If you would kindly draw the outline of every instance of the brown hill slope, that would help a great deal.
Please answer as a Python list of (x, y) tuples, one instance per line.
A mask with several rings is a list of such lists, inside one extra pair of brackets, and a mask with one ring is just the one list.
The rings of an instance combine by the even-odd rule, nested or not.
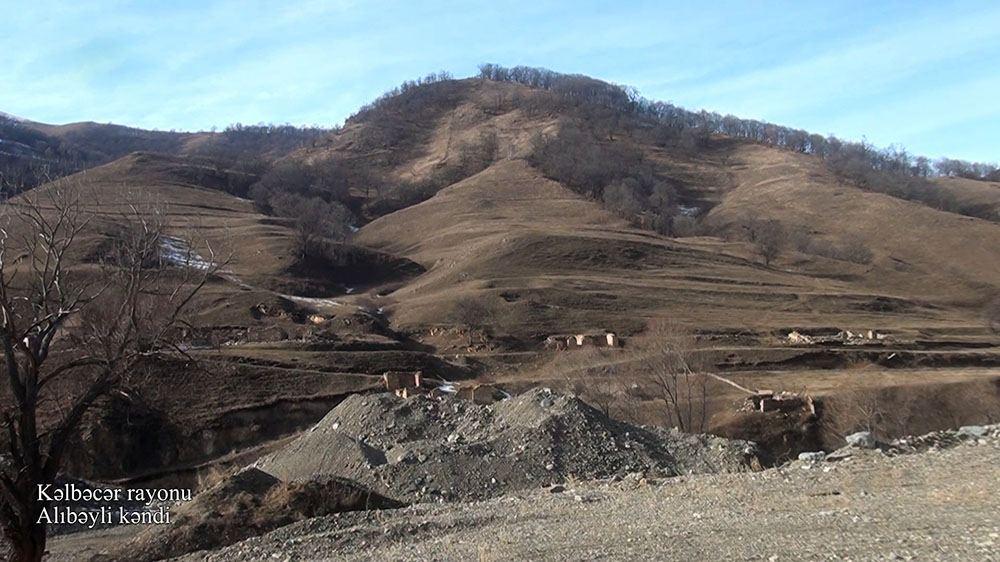
[[(178, 387), (157, 388), (169, 417), (194, 419), (176, 431), (204, 448), (185, 451), (167, 464), (207, 462), (238, 447), (257, 444), (313, 421), (344, 393), (372, 387), (383, 370), (411, 369), (441, 376), (468, 376), (472, 371), (512, 384), (584, 385), (638, 359), (617, 348), (604, 356), (583, 355), (578, 364), (542, 347), (546, 336), (611, 330), (629, 337), (644, 330), (652, 317), (677, 322), (699, 336), (709, 368), (732, 373), (752, 388), (828, 391), (847, 365), (875, 363), (898, 376), (875, 372), (879, 386), (940, 383), (939, 367), (970, 367), (961, 381), (994, 376), (1000, 352), (978, 316), (978, 305), (1000, 285), (997, 224), (857, 189), (831, 174), (819, 158), (716, 136), (688, 146), (655, 143), (636, 124), (605, 119), (600, 126), (588, 122), (589, 114), (533, 103), (540, 92), (512, 83), (465, 80), (443, 82), (361, 112), (339, 131), (288, 156), (286, 162), (340, 161), (365, 182), (352, 184), (349, 195), (367, 221), (353, 241), (388, 262), (406, 265), (415, 261), (425, 272), (336, 287), (315, 299), (295, 290), (303, 280), (294, 268), (292, 220), (260, 215), (237, 188), (243, 175), (189, 158), (137, 154), (69, 178), (96, 217), (93, 244), (97, 245), (132, 199), (138, 196), (163, 208), (173, 235), (185, 240), (203, 237), (234, 256), (226, 275), (212, 282), (197, 305), (205, 327), (221, 336), (215, 342), (193, 341), (193, 354), (212, 368), (186, 371)], [(599, 149), (626, 149), (639, 154), (648, 172), (677, 190), (680, 212), (705, 216), (683, 237), (670, 237), (642, 228), (571, 187), (543, 175), (529, 157), (539, 134), (552, 135), (569, 125), (585, 131)], [(777, 220), (790, 231), (802, 227), (816, 240), (840, 243), (852, 236), (875, 254), (869, 265), (788, 249), (766, 266), (747, 242), (731, 238), (728, 226), (745, 216)], [(897, 340), (868, 346), (795, 346), (784, 337), (792, 330), (880, 330)], [(455, 308), (468, 295), (488, 304), (487, 335), (470, 347)], [(494, 133), (498, 149), (476, 172), (454, 177), (439, 173), (462, 163), (464, 148)], [(430, 186), (416, 198), (377, 208), (369, 204), (412, 184)], [(743, 395), (723, 386), (712, 388), (713, 405), (729, 410)], [(648, 413), (659, 407), (648, 392), (638, 403)], [(441, 360), (440, 355), (456, 356), (466, 370)], [(313, 277), (332, 277), (342, 272), (329, 270)]]
[(79, 198), (81, 210), (94, 218), (91, 227), (93, 236), (107, 235), (133, 205), (141, 211), (162, 213), (168, 234), (204, 240), (212, 244), (220, 256), (233, 252), (232, 268), (239, 275), (251, 278), (276, 274), (290, 260), (291, 234), (290, 230), (257, 213), (250, 201), (231, 195), (224, 190), (232, 183), (240, 183), (242, 174), (166, 156), (142, 153), (135, 153), (111, 163), (76, 174), (34, 190), (28, 196), (44, 198), (47, 191), (64, 190)]
[[(798, 269), (789, 261), (771, 269), (758, 264), (745, 245), (711, 238), (671, 239), (633, 228), (596, 204), (545, 178), (521, 160), (507, 160), (442, 191), (428, 201), (381, 218), (365, 226), (358, 235), (357, 243), (405, 256), (424, 265), (429, 273), (392, 294), (394, 320), (405, 327), (447, 324), (452, 304), (467, 291), (495, 302), (500, 311), (494, 320), (502, 332), (528, 339), (558, 332), (615, 329), (628, 333), (640, 329), (648, 317), (678, 318), (698, 328), (745, 327), (772, 329), (801, 325), (886, 322), (877, 314), (864, 312), (866, 303), (894, 292), (829, 278), (814, 264)], [(910, 324), (936, 324), (947, 321), (950, 314), (911, 303), (907, 305)], [(837, 264), (841, 270), (863, 274), (863, 266)]]
[(943, 177), (935, 180), (937, 185), (951, 195), (955, 199), (957, 207), (964, 210), (968, 213), (1000, 223), (1000, 182), (992, 181), (983, 181), (954, 177)]
[[(1000, 239), (999, 225), (858, 189), (832, 174), (819, 158), (756, 144), (718, 140), (694, 154), (650, 145), (622, 130), (613, 142), (637, 144), (648, 155), (656, 173), (670, 180), (684, 200), (708, 215), (704, 222), (719, 233), (742, 217), (775, 218), (790, 230), (803, 230), (819, 244), (855, 241), (875, 252), (872, 264), (863, 265), (801, 253), (791, 247), (772, 269), (761, 266), (747, 244), (710, 238), (668, 238), (632, 227), (597, 203), (545, 178), (524, 160), (534, 134), (554, 132), (562, 122), (557, 114), (524, 110), (532, 90), (522, 86), (488, 81), (464, 81), (464, 94), (445, 112), (423, 123), (431, 129), (422, 133), (427, 142), (396, 156), (391, 175), (413, 175), (455, 157), (448, 147), (491, 131), (508, 140), (509, 148), (491, 168), (444, 189), (429, 200), (375, 220), (357, 234), (358, 243), (413, 259), (431, 271), (393, 295), (395, 319), (402, 325), (447, 323), (448, 308), (466, 289), (502, 301), (498, 323), (514, 326), (523, 337), (531, 330), (522, 315), (540, 322), (532, 336), (551, 330), (588, 329), (634, 326), (644, 316), (662, 315), (718, 325), (764, 324), (772, 327), (838, 321), (831, 313), (859, 321), (880, 323), (877, 314), (858, 319), (865, 301), (882, 297), (910, 301), (911, 325), (974, 321), (974, 308), (1000, 286), (999, 245), (981, 242)], [(349, 127), (347, 136), (333, 141), (333, 152), (300, 152), (297, 157), (322, 158), (343, 154), (372, 123), (362, 121)], [(592, 293), (612, 294), (620, 290), (633, 295), (629, 301), (595, 303), (587, 296)], [(587, 286), (577, 284), (572, 275), (590, 276)], [(947, 308), (932, 310), (920, 304), (934, 302)], [(354, 158), (374, 158), (372, 154), (355, 151)]]
[[(227, 194), (229, 171), (174, 157), (138, 153), (40, 187), (5, 203), (14, 207), (31, 198), (48, 211), (57, 191), (76, 198), (87, 224), (72, 252), (71, 275), (99, 276), (98, 258), (123, 221), (138, 215), (147, 220), (158, 214), (165, 223), (164, 253), (190, 246), (205, 261), (212, 247), (218, 259), (231, 257), (219, 275), (212, 277), (190, 308), (191, 333), (184, 346), (187, 356), (152, 366), (155, 376), (143, 377), (136, 392), (111, 404), (108, 410), (92, 420), (85, 448), (77, 450), (69, 469), (85, 476), (108, 478), (142, 478), (177, 477), (186, 483), (195, 478), (202, 465), (255, 446), (311, 424), (347, 394), (375, 387), (382, 372), (391, 368), (422, 368), (430, 374), (439, 362), (422, 351), (405, 347), (376, 315), (357, 306), (351, 299), (303, 299), (285, 288), (299, 286), (303, 280), (294, 270), (293, 229), (284, 221), (258, 214), (250, 201)], [(396, 268), (395, 261), (381, 258), (373, 263)], [(354, 265), (366, 267), (364, 252)], [(307, 341), (315, 342), (318, 349), (309, 349)]]
[(946, 304), (976, 305), (1000, 289), (1000, 240), (1000, 224), (932, 209), (924, 205), (862, 190), (838, 180), (815, 158), (756, 145), (739, 145), (733, 156), (731, 168), (736, 186), (711, 213), (709, 220), (724, 223), (748, 216), (777, 219), (790, 227), (806, 229), (815, 237), (834, 243), (842, 243), (851, 238), (859, 240), (876, 254), (872, 265), (860, 271), (856, 283), (871, 290), (905, 298), (909, 297)]
[[(629, 335), (643, 330), (649, 318), (666, 318), (699, 333), (707, 362), (747, 386), (812, 392), (819, 396), (847, 395), (858, 387), (877, 388), (886, 407), (908, 412), (956, 380), (948, 396), (962, 396), (965, 388), (985, 401), (969, 409), (975, 419), (995, 410), (997, 338), (988, 334), (979, 313), (983, 301), (1000, 288), (998, 225), (855, 187), (831, 172), (820, 158), (753, 143), (715, 137), (694, 151), (653, 145), (623, 127), (598, 142), (636, 146), (696, 213), (706, 213), (699, 229), (713, 236), (666, 237), (634, 226), (601, 204), (543, 176), (516, 150), (504, 155), (484, 171), (450, 185), (423, 202), (376, 219), (358, 232), (357, 243), (414, 259), (429, 271), (379, 301), (395, 325), (427, 343), (494, 363), (496, 377), (515, 388), (540, 383), (574, 389), (590, 399), (603, 400), (609, 373), (623, 376), (644, 359), (628, 353), (582, 354), (578, 359), (540, 350), (547, 335), (610, 330)], [(507, 119), (520, 129), (553, 132), (576, 118), (545, 112), (525, 111), (514, 102), (499, 109), (470, 104), (453, 121), (448, 114), (434, 118), (426, 138), (439, 140), (395, 163), (395, 170), (418, 168), (447, 158), (444, 140), (456, 129), (469, 139)], [(813, 249), (801, 252), (792, 239), (774, 263), (765, 267), (751, 244), (732, 237), (734, 223), (747, 217), (780, 222), (790, 239), (805, 233)], [(844, 328), (889, 333), (891, 342), (867, 347), (790, 346), (783, 336), (793, 329), (837, 331)], [(456, 307), (471, 295), (490, 305), (488, 336), (468, 350), (463, 336), (447, 330), (459, 324)], [(872, 251), (870, 264), (821, 255), (813, 248), (850, 242)], [(730, 411), (743, 395), (727, 385), (711, 385), (709, 407), (714, 412)], [(658, 422), (656, 388), (640, 381), (642, 398), (630, 405), (645, 420)], [(942, 407), (934, 427), (953, 414), (959, 400)], [(512, 349), (530, 353), (537, 361), (506, 355)], [(485, 82), (474, 87), (481, 95), (493, 85)], [(735, 428), (745, 422), (721, 420)]]

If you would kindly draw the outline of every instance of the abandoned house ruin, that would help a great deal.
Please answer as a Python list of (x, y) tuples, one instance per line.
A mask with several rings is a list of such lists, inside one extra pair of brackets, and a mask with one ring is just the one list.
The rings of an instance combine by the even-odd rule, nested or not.
[(456, 396), (463, 399), (468, 400), (481, 405), (491, 404), (505, 399), (511, 397), (508, 393), (491, 384), (479, 384), (475, 385), (464, 385), (457, 388)]
[(421, 371), (387, 371), (382, 376), (383, 384), (386, 390), (391, 392), (404, 399), (419, 395), (427, 395), (433, 397), (451, 395), (480, 404), (491, 404), (509, 398), (509, 394), (493, 384), (485, 384), (472, 382), (462, 383), (450, 383), (446, 381), (425, 377)]
[(417, 388), (421, 387), (422, 379), (422, 375), (421, 371), (387, 371), (382, 376), (384, 386), (387, 391), (395, 391), (407, 388)]
[(776, 392), (772, 390), (759, 390), (746, 398), (743, 410), (748, 411), (758, 411), (763, 413), (776, 411), (781, 412), (787, 412), (804, 410), (812, 415), (816, 414), (815, 404), (811, 396), (789, 392)]
[(864, 331), (841, 330), (837, 334), (818, 335), (811, 335), (803, 333), (797, 330), (793, 330), (785, 337), (785, 341), (789, 344), (794, 345), (817, 345), (826, 344), (849, 345), (863, 345), (880, 344), (887, 339), (886, 334), (880, 333), (875, 330), (869, 329)]
[(589, 347), (616, 347), (620, 346), (620, 340), (616, 334), (612, 332), (600, 332), (596, 333), (587, 333), (567, 335), (551, 335), (546, 338), (543, 345), (547, 349), (562, 350)]

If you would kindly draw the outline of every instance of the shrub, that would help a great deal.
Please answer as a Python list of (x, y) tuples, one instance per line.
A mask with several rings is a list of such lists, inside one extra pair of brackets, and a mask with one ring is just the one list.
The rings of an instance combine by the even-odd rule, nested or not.
[(849, 236), (841, 245), (824, 239), (817, 238), (806, 227), (796, 227), (790, 232), (788, 237), (793, 246), (800, 252), (860, 264), (869, 264), (874, 258), (873, 252), (867, 247), (862, 239), (856, 236)]
[(292, 193), (281, 193), (271, 199), (274, 214), (293, 219), (296, 233), (295, 242), (297, 251), (302, 259), (324, 258), (326, 250), (326, 240), (342, 240), (349, 234), (352, 215), (347, 208), (336, 202), (329, 202), (317, 197), (308, 198)]

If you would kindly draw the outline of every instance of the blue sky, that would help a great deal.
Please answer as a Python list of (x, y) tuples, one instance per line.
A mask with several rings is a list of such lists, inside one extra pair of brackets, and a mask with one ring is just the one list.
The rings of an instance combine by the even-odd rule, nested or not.
[(52, 124), (88, 120), (163, 129), (196, 130), (242, 121), (334, 125), (393, 85), (432, 71), (447, 70), (458, 76), (472, 75), (480, 62), (542, 66), (563, 72), (577, 72), (638, 88), (643, 95), (694, 109), (704, 108), (853, 139), (864, 137), (880, 146), (899, 142), (915, 153), (987, 161), (1000, 159), (1000, 2), (892, 1), (597, 2), (409, 1), (314, 0), (275, 2), (244, 0), (100, 1), (0, 0), (0, 111)]

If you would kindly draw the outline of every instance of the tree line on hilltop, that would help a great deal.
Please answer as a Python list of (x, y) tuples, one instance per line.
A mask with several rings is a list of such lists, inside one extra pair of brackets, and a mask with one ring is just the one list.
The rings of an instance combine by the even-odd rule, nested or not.
[[(314, 147), (330, 142), (330, 134), (344, 129), (237, 123), (198, 142), (185, 145), (178, 139), (185, 135), (113, 126), (90, 128), (84, 137), (59, 139), (12, 119), (0, 118), (0, 182), (9, 193), (104, 162), (133, 150), (165, 151), (210, 159), (218, 166), (239, 171), (250, 187), (240, 187), (262, 212), (286, 218), (296, 224), (301, 255), (324, 254), (325, 240), (343, 240), (356, 225), (428, 199), (441, 189), (485, 169), (499, 157), (500, 147), (495, 131), (450, 148), (456, 154), (418, 179), (401, 179), (386, 172), (416, 156), (433, 131), (426, 126), (464, 101), (464, 85), (445, 71), (402, 83), (348, 117), (344, 125), (365, 124), (352, 129), (352, 150), (365, 157), (305, 160), (283, 157), (302, 147)], [(883, 149), (756, 120), (703, 111), (692, 112), (669, 103), (647, 100), (634, 89), (584, 76), (531, 67), (482, 64), (478, 79), (520, 84), (536, 90), (527, 95), (517, 91), (483, 111), (503, 111), (514, 107), (528, 114), (554, 114), (563, 117), (563, 124), (554, 135), (535, 134), (527, 160), (543, 173), (642, 226), (670, 235), (698, 234), (697, 209), (685, 208), (679, 193), (685, 187), (676, 180), (661, 175), (637, 145), (641, 142), (692, 154), (710, 147), (717, 134), (822, 157), (833, 172), (863, 189), (920, 202), (939, 209), (978, 217), (987, 210), (964, 206), (930, 180), (938, 176), (1000, 181), (997, 165), (915, 156), (896, 146)], [(746, 227), (750, 239), (771, 240), (794, 237), (767, 234), (771, 229), (759, 224)], [(867, 253), (848, 246), (829, 253), (862, 261)], [(815, 247), (806, 240), (797, 246)]]
[(865, 142), (852, 142), (762, 121), (704, 111), (690, 111), (666, 102), (648, 100), (640, 95), (635, 88), (612, 84), (581, 75), (564, 74), (545, 69), (520, 66), (509, 68), (494, 64), (484, 64), (479, 67), (479, 77), (488, 80), (517, 83), (531, 87), (550, 91), (565, 102), (576, 105), (603, 106), (621, 113), (646, 118), (652, 124), (667, 127), (660, 134), (669, 134), (671, 130), (676, 134), (686, 129), (699, 129), (704, 132), (723, 134), (731, 137), (755, 141), (804, 153), (817, 155), (831, 161), (857, 159), (873, 171), (905, 174), (914, 177), (946, 176), (989, 181), (1000, 181), (1000, 168), (997, 164), (981, 163), (945, 158), (934, 161), (922, 156), (912, 155), (896, 145), (880, 150)]

